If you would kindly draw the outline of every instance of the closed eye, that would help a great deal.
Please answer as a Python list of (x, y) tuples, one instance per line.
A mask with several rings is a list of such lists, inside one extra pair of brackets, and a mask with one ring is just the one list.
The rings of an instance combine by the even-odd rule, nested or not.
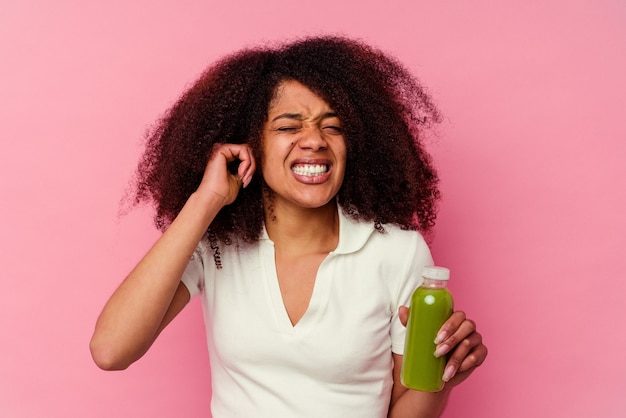
[(343, 128), (339, 126), (328, 125), (330, 126), (324, 126), (323, 129), (331, 133), (336, 133), (338, 134), (343, 133)]

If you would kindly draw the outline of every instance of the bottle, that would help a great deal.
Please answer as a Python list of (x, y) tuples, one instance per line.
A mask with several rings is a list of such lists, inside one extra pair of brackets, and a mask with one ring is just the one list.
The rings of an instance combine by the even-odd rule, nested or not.
[(437, 358), (434, 354), (436, 349), (435, 338), (442, 325), (453, 314), (453, 298), (447, 288), (450, 272), (446, 267), (425, 267), (422, 272), (423, 282), (412, 294), (407, 325), (404, 353), (401, 374), (401, 382), (405, 387), (419, 391), (434, 392), (441, 390), (443, 386), (443, 376), (445, 365), (447, 360), (445, 356)]

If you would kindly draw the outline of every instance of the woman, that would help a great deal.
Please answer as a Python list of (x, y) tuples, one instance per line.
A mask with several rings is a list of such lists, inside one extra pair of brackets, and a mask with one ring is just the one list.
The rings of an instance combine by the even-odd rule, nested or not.
[(125, 368), (145, 354), (160, 332), (196, 294), (202, 297), (211, 364), (213, 416), (330, 417), (427, 417), (440, 415), (450, 391), (486, 359), (487, 350), (472, 321), (456, 311), (439, 332), (437, 354), (449, 356), (444, 389), (436, 394), (404, 389), (399, 378), (409, 295), (420, 283), (420, 270), (433, 262), (421, 233), (427, 233), (434, 223), (438, 194), (436, 174), (421, 143), (422, 131), (441, 117), (418, 82), (395, 60), (360, 42), (332, 36), (300, 40), (291, 44), (240, 51), (210, 67), (170, 110), (151, 133), (137, 175), (136, 202), (153, 201), (156, 205), (156, 225), (165, 232), (109, 299), (98, 320), (90, 348), (97, 366), (108, 370)]

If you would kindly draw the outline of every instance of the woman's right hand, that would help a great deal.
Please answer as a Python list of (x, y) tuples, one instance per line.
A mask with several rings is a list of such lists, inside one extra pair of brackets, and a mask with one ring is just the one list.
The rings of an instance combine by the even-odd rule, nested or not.
[[(214, 194), (223, 199), (223, 205), (225, 206), (234, 202), (242, 186), (245, 188), (249, 184), (256, 169), (256, 165), (252, 150), (247, 144), (239, 144), (219, 143), (214, 145), (200, 185), (197, 190), (197, 193), (204, 194)], [(236, 174), (229, 173), (228, 164), (237, 160), (240, 162)]]

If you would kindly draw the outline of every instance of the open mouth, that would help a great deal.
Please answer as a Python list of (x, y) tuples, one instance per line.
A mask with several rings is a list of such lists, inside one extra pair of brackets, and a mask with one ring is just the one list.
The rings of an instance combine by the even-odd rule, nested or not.
[(326, 174), (329, 170), (329, 165), (325, 164), (296, 164), (291, 167), (291, 169), (294, 173), (301, 176), (307, 176), (311, 177), (320, 176)]

